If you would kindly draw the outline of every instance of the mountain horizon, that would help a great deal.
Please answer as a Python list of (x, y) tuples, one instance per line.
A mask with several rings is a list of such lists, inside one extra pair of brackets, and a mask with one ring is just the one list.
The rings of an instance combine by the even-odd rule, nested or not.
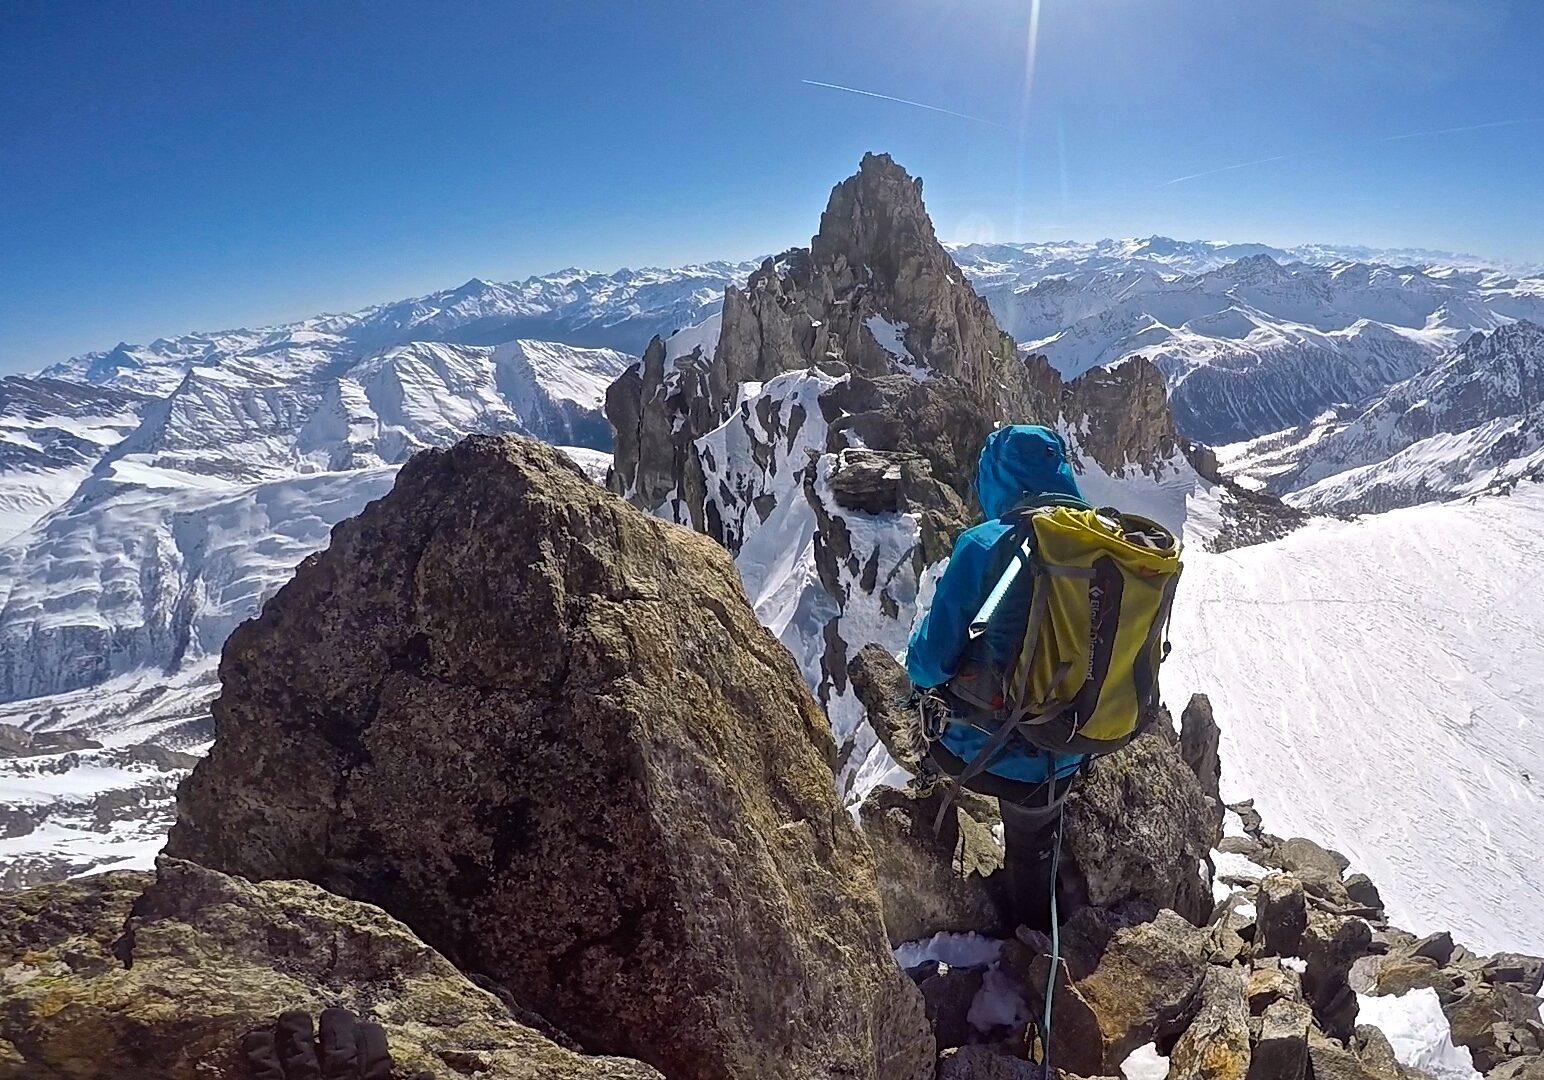
[[(1359, 244), (1318, 242), (1279, 246), (1255, 242), (1206, 239), (1181, 240), (1156, 233), (1085, 241), (1073, 239), (978, 242), (944, 242), (947, 249), (965, 255), (968, 264), (989, 261), (993, 252), (1041, 256), (1034, 264), (1038, 276), (1057, 276), (1056, 258), (1086, 260), (1097, 255), (1138, 264), (1145, 259), (1174, 273), (1190, 272), (1221, 259), (1265, 253), (1278, 262), (1304, 261), (1320, 265), (1340, 261), (1475, 270), (1522, 276), (1544, 273), (1544, 264), (1517, 264), (1470, 254), (1421, 248), (1377, 248)], [(501, 288), (541, 289), (574, 282), (624, 284), (642, 277), (699, 277), (706, 281), (742, 280), (771, 255), (743, 259), (717, 259), (676, 265), (654, 264), (600, 271), (571, 265), (555, 271), (502, 280), (494, 276), (474, 275), (460, 284), (427, 293), (383, 300), (356, 307), (321, 310), (293, 318), (229, 324), (220, 328), (194, 328), (166, 333), (144, 344), (121, 339), (112, 345), (53, 360), (24, 359), (0, 356), (0, 377), (7, 374), (45, 373), (70, 360), (107, 355), (116, 350), (158, 346), (181, 338), (212, 337), (239, 332), (268, 332), (353, 317), (426, 300)], [(564, 342), (577, 345), (625, 348), (633, 339), (604, 336)], [(640, 353), (646, 337), (632, 348)]]

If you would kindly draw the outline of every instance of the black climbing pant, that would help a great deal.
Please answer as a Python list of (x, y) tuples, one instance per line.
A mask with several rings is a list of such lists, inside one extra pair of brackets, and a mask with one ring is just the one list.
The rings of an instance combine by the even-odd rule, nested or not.
[[(971, 778), (968, 789), (999, 800), (1005, 850), (1004, 889), (1000, 894), (1008, 915), (1016, 924), (1047, 932), (1050, 927), (1050, 862), (1061, 801), (1076, 778), (1070, 775), (1055, 781), (1054, 791), (1047, 791), (1047, 785), (1011, 780), (986, 771)], [(946, 775), (957, 777), (966, 765), (937, 741), (928, 744), (933, 763)]]
[(1033, 788), (1040, 798), (1027, 805), (1000, 798), (1005, 853), (1006, 900), (1010, 914), (1017, 924), (1043, 931), (1050, 929), (1051, 856), (1060, 806), (1044, 807), (1044, 785)]

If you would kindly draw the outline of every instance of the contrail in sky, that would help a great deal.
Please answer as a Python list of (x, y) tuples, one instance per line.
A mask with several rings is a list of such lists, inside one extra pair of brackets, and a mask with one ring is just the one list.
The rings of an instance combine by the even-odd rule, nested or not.
[(1359, 141), (1344, 145), (1277, 155), (1203, 171), (1183, 176), (1161, 183), (1159, 187), (1170, 186), (1196, 179), (1275, 162), (1332, 152), (1349, 146), (1380, 142), (1396, 141), (1530, 124), (1544, 123), (1544, 117), (1534, 117), (1495, 121), (1472, 125), (1405, 133)]
[(1158, 186), (1169, 186), (1195, 179), (1256, 166), (1324, 152), (1320, 151), (1306, 151), (1282, 155), (1278, 155), (1230, 165), (1183, 176), (1164, 182)]
[(841, 85), (806, 79), (801, 79), (802, 84), (832, 89), (877, 99), (894, 102), (963, 119), (993, 127), (1005, 127), (993, 121), (948, 109), (911, 100)]
[(1401, 134), (1385, 137), (1381, 141), (1394, 141), (1429, 136), (1466, 132), (1544, 122), (1544, 117), (1533, 117), (1496, 121), (1472, 125)]

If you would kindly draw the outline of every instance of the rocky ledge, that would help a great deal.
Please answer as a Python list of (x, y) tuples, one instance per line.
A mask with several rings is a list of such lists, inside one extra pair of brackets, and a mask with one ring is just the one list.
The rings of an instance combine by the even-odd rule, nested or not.
[[(1171, 1080), (1408, 1080), (1422, 1076), (1544, 1079), (1544, 1025), (1539, 1021), (1544, 960), (1513, 953), (1478, 957), (1443, 932), (1419, 937), (1389, 925), (1375, 884), (1340, 855), (1309, 840), (1272, 836), (1248, 802), (1224, 808), (1216, 802), (1219, 732), (1205, 697), (1191, 701), (1175, 738), (1167, 722), (1127, 751), (1100, 762), (1066, 811), (1069, 876), (1061, 895), (1072, 912), (1060, 927), (1060, 962), (1054, 988), (1053, 1062), (1065, 1076), (1167, 1075)], [(992, 808), (967, 799), (941, 834), (932, 830), (939, 790), (925, 771), (904, 790), (877, 789), (863, 805), (863, 821), (876, 855), (886, 921), (893, 939), (910, 938), (896, 952), (923, 993), (940, 1047), (939, 1080), (1039, 1077), (1039, 1018), (1052, 969), (1049, 936), (1013, 922), (1000, 881), (1013, 855), (994, 843)], [(882, 680), (884, 661), (868, 649), (854, 664), (868, 684)], [(1210, 893), (1199, 915), (1178, 913), (1205, 874)], [(1179, 854), (1198, 841), (1210, 847), (1201, 873)], [(1104, 888), (1088, 889), (1089, 870)]]

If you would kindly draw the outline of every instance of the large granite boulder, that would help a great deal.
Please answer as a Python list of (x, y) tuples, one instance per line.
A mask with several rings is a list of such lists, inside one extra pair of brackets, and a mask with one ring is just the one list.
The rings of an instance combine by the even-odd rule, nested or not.
[(1482, 971), (1485, 980), (1494, 984), (1511, 984), (1524, 993), (1536, 995), (1544, 988), (1544, 959), (1517, 953), (1502, 952), (1483, 960)]
[(478, 987), (401, 923), (373, 906), (343, 899), (301, 881), (253, 883), (168, 859), (155, 874), (116, 872), (0, 895), (0, 1078), (7, 1080), (248, 1080), (238, 1049), (243, 1034), (269, 1025), (282, 1010), (346, 1006), (384, 1026), (399, 1074), (455, 1080), (472, 1073), (486, 1080), (660, 1080), (659, 1073), (638, 1061), (583, 1056), (539, 1033), (540, 1018), (519, 1015), (497, 996)]
[(1348, 982), (1353, 963), (1370, 952), (1371, 930), (1367, 923), (1359, 918), (1311, 911), (1298, 948), (1307, 965), (1303, 975), (1303, 990), (1321, 1028), (1332, 1037), (1346, 1039), (1353, 1033), (1358, 1010), (1357, 996)]
[[(1074, 914), (1061, 928), (1062, 961), (1054, 991), (1054, 1062), (1078, 1076), (1114, 1075), (1131, 1052), (1147, 1042), (1169, 1040), (1185, 1031), (1201, 1003), (1203, 985), (1209, 969), (1209, 935), (1171, 911), (1155, 911), (1151, 905), (1132, 903), (1112, 909), (1085, 907)], [(1009, 950), (1008, 961), (1019, 968), (1032, 1016), (1039, 1017), (1051, 968), (1045, 936), (1021, 929), (1018, 935), (1029, 948)]]
[(1248, 1080), (1301, 1080), (1306, 1074), (1308, 1063), (1308, 1042), (1313, 1020), (1311, 1009), (1305, 1003), (1282, 997), (1265, 1009), (1262, 1015), (1259, 1035), (1255, 1038), (1252, 1056), (1247, 1076)]
[(1169, 1080), (1245, 1080), (1251, 1064), (1251, 1044), (1243, 977), (1237, 968), (1213, 966), (1207, 969), (1201, 991), (1201, 1003), (1197, 1016), (1176, 1043), (1170, 1057)]
[(1509, 985), (1477, 987), (1443, 1007), (1449, 1021), (1453, 1043), (1470, 1049), (1476, 1069), (1486, 1072), (1511, 1059), (1544, 1054), (1544, 1023), (1540, 1023), (1540, 1000)]
[(829, 730), (789, 655), (755, 619), (727, 553), (708, 539), (644, 514), (593, 485), (558, 452), (527, 439), (472, 437), (448, 451), (424, 451), (403, 468), (392, 493), (334, 531), (330, 549), (308, 559), (258, 618), (235, 631), (223, 654), (214, 749), (185, 785), (168, 851), (251, 879), (302, 878), (386, 908), (463, 969), (489, 976), (593, 1050), (645, 1059), (672, 1077), (929, 1077), (934, 1053), (917, 989), (895, 968), (884, 933), (871, 853), (833, 792)]

